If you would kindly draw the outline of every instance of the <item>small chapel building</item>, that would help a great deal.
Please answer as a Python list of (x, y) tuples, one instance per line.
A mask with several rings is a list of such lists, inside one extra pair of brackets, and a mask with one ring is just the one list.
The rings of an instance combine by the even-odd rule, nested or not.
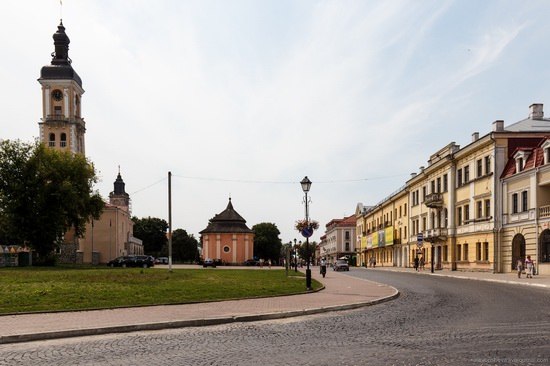
[(209, 258), (220, 261), (224, 264), (233, 265), (241, 265), (248, 259), (253, 258), (254, 235), (253, 231), (247, 227), (246, 220), (235, 211), (230, 198), (226, 209), (211, 219), (207, 227), (200, 232), (202, 247), (202, 259)]

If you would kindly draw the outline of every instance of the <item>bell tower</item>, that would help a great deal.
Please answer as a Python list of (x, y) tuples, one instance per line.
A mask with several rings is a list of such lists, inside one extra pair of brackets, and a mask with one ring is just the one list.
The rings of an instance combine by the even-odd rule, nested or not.
[(70, 41), (61, 20), (56, 31), (53, 35), (54, 47), (51, 64), (42, 67), (38, 81), (42, 87), (42, 117), (39, 123), (39, 139), (45, 145), (58, 150), (67, 150), (73, 153), (85, 155), (85, 123), (81, 115), (81, 97), (84, 92), (81, 79), (71, 65), (72, 61), (68, 55)]

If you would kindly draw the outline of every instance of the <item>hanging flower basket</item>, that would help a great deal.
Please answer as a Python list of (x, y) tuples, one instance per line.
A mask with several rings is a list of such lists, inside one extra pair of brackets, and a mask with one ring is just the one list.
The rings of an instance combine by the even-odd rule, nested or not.
[(310, 220), (308, 221), (304, 219), (300, 220), (295, 221), (295, 228), (298, 232), (302, 232), (305, 228), (309, 228), (315, 230), (319, 229), (319, 224), (318, 222), (314, 220)]

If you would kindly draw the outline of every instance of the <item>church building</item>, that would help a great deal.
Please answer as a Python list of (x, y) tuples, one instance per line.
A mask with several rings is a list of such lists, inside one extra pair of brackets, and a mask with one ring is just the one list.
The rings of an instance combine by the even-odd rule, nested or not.
[(203, 250), (202, 255), (203, 259), (210, 258), (220, 261), (225, 264), (241, 265), (248, 259), (253, 258), (254, 236), (253, 231), (247, 227), (246, 220), (235, 211), (230, 198), (226, 209), (211, 219), (207, 227), (200, 232)]
[[(44, 145), (57, 150), (85, 155), (85, 139), (86, 125), (81, 113), (81, 104), (84, 91), (81, 78), (72, 67), (72, 62), (68, 54), (70, 40), (61, 21), (53, 36), (54, 42), (51, 64), (42, 67), (38, 81), (42, 87), (42, 117), (39, 123), (39, 139)], [(100, 219), (91, 221), (87, 224), (85, 238), (76, 238), (73, 231), (66, 233), (59, 250), (59, 259), (60, 263), (94, 264), (105, 263), (118, 256), (134, 254), (143, 254), (143, 246), (141, 240), (133, 237), (133, 224), (131, 220), (130, 197), (125, 191), (125, 185), (119, 172), (114, 185), (114, 190), (110, 194)]]

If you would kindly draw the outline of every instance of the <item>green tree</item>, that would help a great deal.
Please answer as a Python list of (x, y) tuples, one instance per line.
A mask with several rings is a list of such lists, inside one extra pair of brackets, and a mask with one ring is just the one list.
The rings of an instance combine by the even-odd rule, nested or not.
[[(183, 229), (177, 229), (172, 232), (172, 254), (174, 262), (193, 262), (197, 260), (198, 256), (198, 242), (193, 235), (189, 236), (187, 232)], [(166, 253), (168, 253), (167, 244), (166, 247)]]
[(317, 245), (318, 244), (314, 241), (309, 241), (309, 245), (306, 245), (306, 244), (305, 240), (298, 249), (299, 256), (305, 260), (307, 257), (309, 252), (309, 255), (311, 259), (311, 263), (315, 263), (315, 249)]
[(252, 230), (254, 233), (254, 247), (253, 251), (255, 256), (266, 260), (271, 259), (273, 263), (278, 261), (282, 248), (281, 238), (279, 238), (280, 232), (276, 225), (272, 223), (261, 223), (253, 226)]
[(168, 242), (167, 236), (168, 224), (164, 219), (148, 217), (140, 219), (136, 217), (132, 217), (134, 224), (134, 229), (133, 233), (135, 237), (143, 240), (144, 250), (146, 254), (158, 257), (163, 247)]
[(62, 152), (48, 148), (38, 142), (32, 144), (7, 140), (0, 143), (0, 223), (3, 227), (1, 231), (10, 238), (17, 238), (36, 251), (44, 259), (56, 248), (63, 235), (71, 228), (77, 237), (84, 236), (86, 223), (93, 219), (99, 219), (105, 204), (99, 193), (93, 190), (93, 185), (98, 182), (94, 167), (84, 156), (66, 151)]

